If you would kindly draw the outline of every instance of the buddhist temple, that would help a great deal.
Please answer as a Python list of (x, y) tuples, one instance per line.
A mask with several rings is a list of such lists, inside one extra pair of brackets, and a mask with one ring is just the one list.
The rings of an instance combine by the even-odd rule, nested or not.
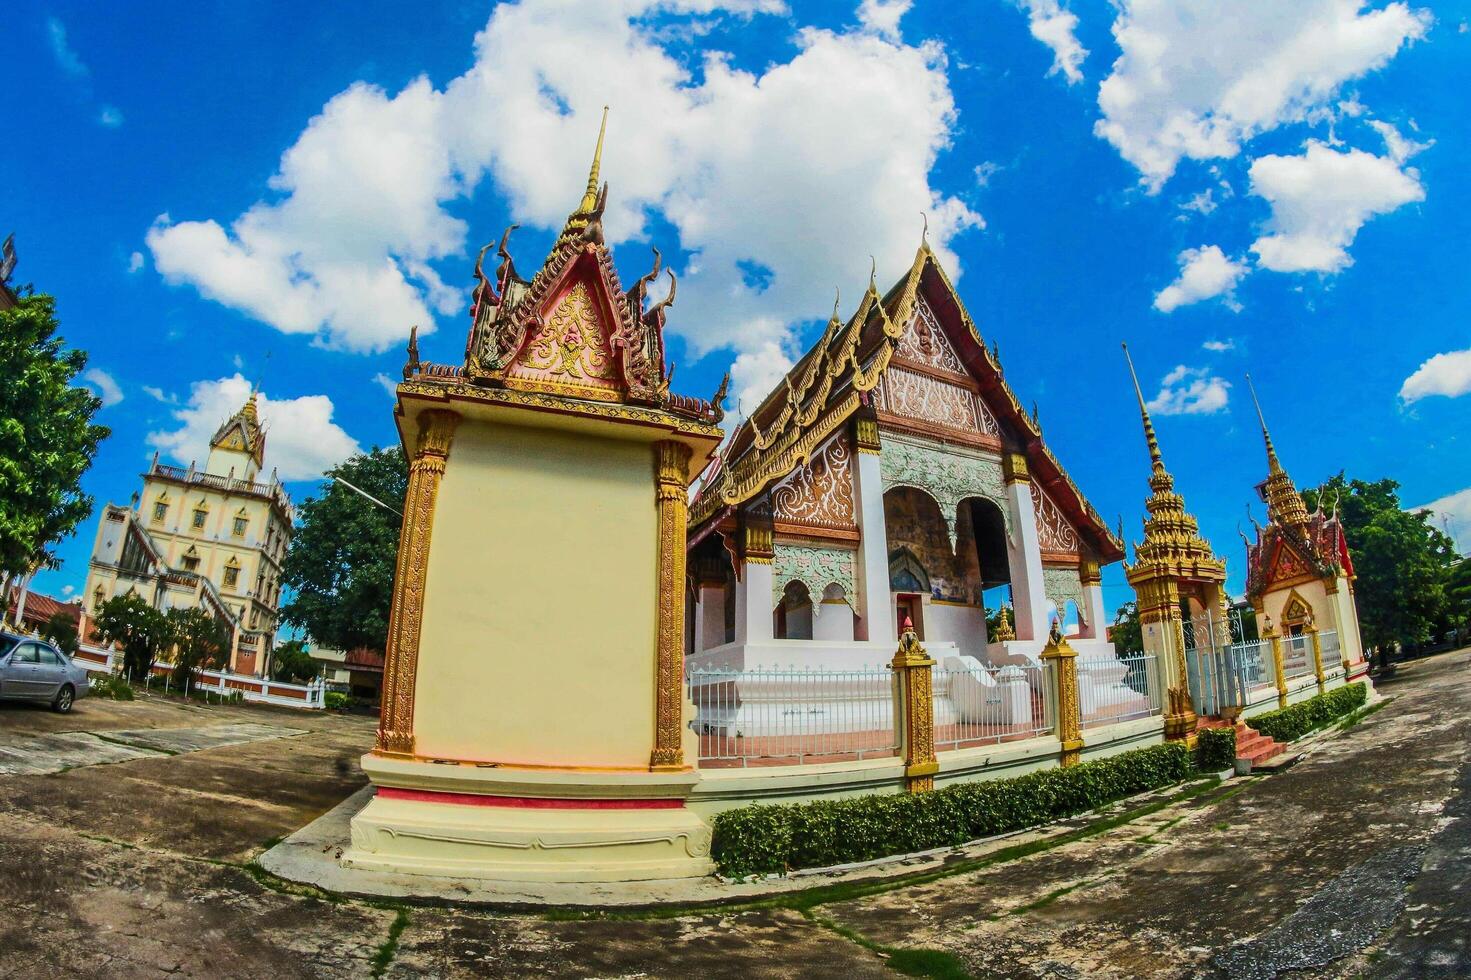
[(156, 455), (143, 478), (143, 490), (128, 507), (109, 503), (102, 512), (83, 594), (87, 617), (95, 616), (103, 601), (134, 591), (158, 609), (200, 608), (216, 617), (229, 637), (228, 661), (220, 666), (241, 674), (266, 677), (279, 619), (282, 565), (293, 532), (293, 503), (273, 471), (262, 481), (268, 435), (258, 415), (258, 395), (254, 390), (238, 411), (222, 422), (212, 438), (204, 467), (161, 464)]
[[(987, 347), (934, 252), (923, 241), (903, 277), (882, 295), (871, 277), (855, 313), (843, 320), (836, 307), (816, 343), (734, 432), (716, 470), (701, 486), (691, 508), (689, 660), (702, 668), (774, 663), (826, 669), (887, 662), (906, 623), (939, 662), (954, 657), (970, 665), (1035, 662), (1055, 617), (1067, 622), (1078, 649), (1112, 655), (1098, 569), (1124, 557), (1119, 543), (1047, 446), (1035, 411), (1025, 411), (1005, 378), (996, 349)], [(987, 627), (986, 600), (1003, 613), (993, 636)]]
[(1299, 492), (1280, 461), (1249, 375), (1248, 382), (1261, 426), (1267, 459), (1267, 477), (1256, 489), (1267, 508), (1268, 524), (1256, 528), (1256, 542), (1247, 541), (1247, 577), (1246, 596), (1263, 622), (1272, 624), (1286, 636), (1299, 636), (1314, 628), (1334, 631), (1344, 664), (1356, 665), (1364, 660), (1353, 593), (1354, 569), (1344, 528), (1335, 512), (1324, 513), (1321, 495), (1316, 509), (1309, 513)]

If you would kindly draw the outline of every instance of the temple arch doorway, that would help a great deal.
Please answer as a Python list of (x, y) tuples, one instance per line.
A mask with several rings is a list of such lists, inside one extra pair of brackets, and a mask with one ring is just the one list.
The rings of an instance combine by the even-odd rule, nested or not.
[(814, 606), (809, 590), (803, 582), (793, 580), (784, 585), (781, 599), (774, 610), (774, 638), (779, 639), (813, 640)]

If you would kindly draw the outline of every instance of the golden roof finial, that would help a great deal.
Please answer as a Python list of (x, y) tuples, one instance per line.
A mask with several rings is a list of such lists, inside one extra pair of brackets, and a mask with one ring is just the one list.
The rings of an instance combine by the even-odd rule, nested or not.
[(1162, 455), (1151, 419), (1142, 392), (1127, 344), (1122, 342), (1122, 346), (1136, 393), (1153, 468), (1158, 471), (1164, 471)]
[(1249, 372), (1245, 377), (1260, 421), (1268, 459), (1269, 473), (1263, 488), (1268, 508), (1269, 519), (1281, 525), (1299, 528), (1305, 527), (1309, 522), (1305, 504), (1290, 477), (1286, 472), (1277, 455)]
[(591, 165), (585, 192), (579, 206), (578, 211), (585, 214), (590, 213), (596, 209), (597, 203), (601, 156), (609, 108), (606, 104), (603, 108), (602, 117), (593, 160)]

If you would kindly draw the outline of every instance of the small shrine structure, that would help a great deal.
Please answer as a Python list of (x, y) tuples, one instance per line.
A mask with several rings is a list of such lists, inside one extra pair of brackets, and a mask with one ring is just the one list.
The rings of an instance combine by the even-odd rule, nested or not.
[(1354, 595), (1354, 569), (1344, 528), (1335, 511), (1325, 514), (1321, 494), (1316, 509), (1310, 514), (1300, 493), (1280, 462), (1249, 375), (1247, 379), (1260, 422), (1267, 456), (1268, 476), (1255, 489), (1268, 510), (1268, 525), (1256, 527), (1256, 541), (1246, 541), (1247, 575), (1246, 597), (1264, 626), (1269, 624), (1285, 637), (1301, 636), (1316, 630), (1332, 630), (1336, 635), (1337, 650), (1347, 673), (1354, 673), (1354, 665), (1362, 664), (1355, 675), (1366, 672)]
[(601, 133), (585, 192), (540, 269), (528, 279), (519, 275), (502, 235), (497, 270), (488, 276), (477, 260), (470, 332), (462, 366), (422, 361), (412, 338), (395, 414), (410, 468), (389, 634), (377, 746), (361, 763), (378, 792), (353, 819), (348, 866), (415, 873), (525, 880), (624, 880), (708, 875), (710, 827), (684, 804), (697, 779), (682, 672), (687, 488), (721, 439), (719, 404), (670, 394), (662, 331), (674, 295), (649, 303), (659, 267), (624, 289), (601, 231), (608, 186), (598, 187)]

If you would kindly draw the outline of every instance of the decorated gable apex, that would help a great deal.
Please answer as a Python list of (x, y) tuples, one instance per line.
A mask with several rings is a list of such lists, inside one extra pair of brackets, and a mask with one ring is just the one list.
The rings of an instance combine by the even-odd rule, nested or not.
[(1123, 549), (1044, 443), (1036, 415), (1025, 412), (1006, 381), (995, 351), (987, 349), (953, 286), (927, 242), (922, 242), (908, 271), (885, 295), (878, 292), (873, 274), (853, 316), (844, 322), (836, 305), (820, 338), (732, 435), (720, 469), (705, 482), (690, 513), (692, 533), (701, 534), (701, 525), (756, 498), (824, 450), (832, 436), (857, 414), (876, 419), (884, 425), (955, 441), (966, 441), (993, 453), (1023, 457), (1030, 476), (1050, 505), (1059, 542), (1083, 542), (1102, 564), (1122, 559)]
[(481, 249), (475, 265), (470, 329), (463, 368), (419, 361), (416, 339), (412, 335), (404, 378), (467, 379), (475, 384), (576, 399), (649, 406), (708, 423), (720, 421), (724, 385), (713, 403), (671, 394), (662, 333), (667, 313), (675, 298), (676, 282), (673, 270), (666, 270), (669, 288), (661, 300), (650, 301), (661, 275), (661, 258), (656, 248), (651, 271), (624, 290), (603, 236), (602, 219), (608, 195), (608, 184), (599, 185), (600, 161), (607, 116), (606, 109), (586, 187), (578, 207), (569, 216), (542, 267), (528, 280), (519, 274), (507, 246), (515, 224), (502, 234), (497, 251), (501, 262), (489, 277), (482, 266), (491, 244)]
[(258, 394), (253, 390), (244, 406), (218, 428), (210, 442), (210, 448), (243, 454), (252, 458), (257, 467), (263, 466), (265, 434), (259, 421), (257, 406)]

